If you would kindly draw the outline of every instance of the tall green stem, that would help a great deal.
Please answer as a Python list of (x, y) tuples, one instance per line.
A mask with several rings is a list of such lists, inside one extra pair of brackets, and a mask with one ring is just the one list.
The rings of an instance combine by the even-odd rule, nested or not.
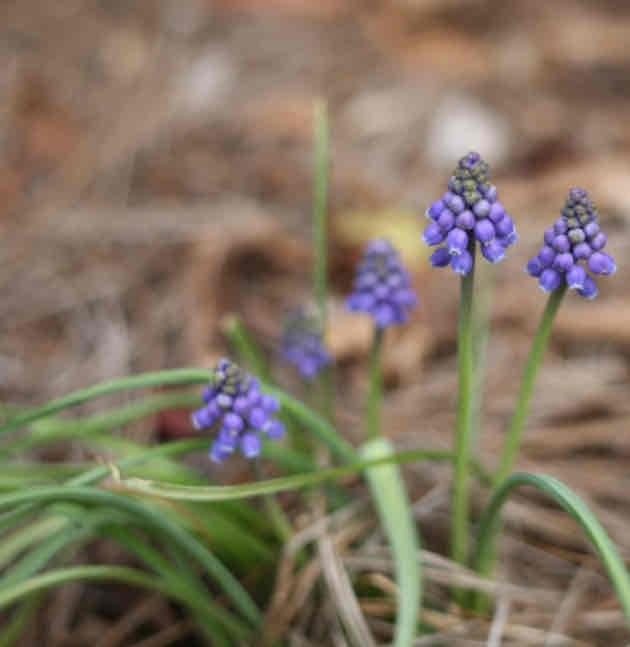
[(314, 292), (319, 312), (320, 323), (323, 332), (326, 322), (327, 274), (327, 197), (328, 163), (328, 135), (327, 110), (325, 102), (319, 101), (315, 104), (314, 121), (314, 180), (313, 213), (314, 265)]
[(473, 240), (469, 249), (474, 262), (471, 269), (461, 280), (461, 291), (457, 348), (459, 381), (455, 443), (455, 464), (452, 500), (451, 553), (453, 560), (466, 565), (468, 554), (469, 493), (468, 489), (470, 441), (473, 403), (472, 391), (473, 383), (473, 371), (472, 314), (475, 259), (475, 246)]
[(529, 405), (538, 368), (545, 351), (550, 335), (552, 324), (566, 291), (566, 283), (562, 286), (551, 292), (536, 332), (524, 369), (515, 408), (509, 425), (499, 466), (494, 479), (494, 484), (496, 488), (511, 472), (520, 445), (520, 441), (525, 422), (529, 411)]
[(366, 435), (368, 439), (373, 439), (379, 437), (381, 433), (382, 382), (382, 372), (380, 359), (383, 336), (383, 328), (375, 328), (374, 333), (369, 362), (369, 390), (366, 411)]
[[(327, 204), (329, 159), (328, 152), (328, 130), (327, 107), (325, 101), (319, 101), (315, 104), (313, 129), (314, 147), (313, 209), (313, 289), (318, 312), (318, 317), (321, 334), (325, 338), (327, 323), (327, 285), (328, 267), (327, 232)], [(324, 367), (320, 372), (318, 378), (319, 386), (320, 412), (331, 421), (333, 413), (333, 376), (330, 367)]]

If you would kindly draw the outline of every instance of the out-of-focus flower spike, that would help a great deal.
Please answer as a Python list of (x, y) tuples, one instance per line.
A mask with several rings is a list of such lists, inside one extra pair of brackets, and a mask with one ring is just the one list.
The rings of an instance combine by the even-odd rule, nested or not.
[[(409, 275), (403, 266), (398, 254), (389, 241), (382, 239), (377, 239), (369, 242), (358, 266), (353, 291), (347, 299), (347, 306), (354, 311), (362, 311), (371, 315), (377, 328), (386, 328), (393, 324), (402, 323), (407, 320), (409, 311), (416, 305), (417, 299), (412, 287)], [(446, 264), (450, 261), (451, 256), (445, 248), (438, 248), (443, 250), (447, 257)], [(366, 282), (362, 279), (366, 274), (375, 279)]]

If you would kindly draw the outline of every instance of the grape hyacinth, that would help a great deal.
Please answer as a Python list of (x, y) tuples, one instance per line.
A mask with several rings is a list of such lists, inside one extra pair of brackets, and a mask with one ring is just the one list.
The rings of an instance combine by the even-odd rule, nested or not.
[(585, 190), (573, 187), (569, 192), (560, 218), (544, 232), (544, 243), (538, 254), (530, 259), (526, 267), (527, 273), (538, 278), (540, 287), (546, 291), (553, 291), (565, 283), (568, 287), (576, 290), (583, 298), (592, 299), (597, 295), (597, 285), (580, 261), (584, 261), (587, 269), (594, 274), (608, 275), (617, 271), (613, 256), (603, 251), (607, 239), (597, 221), (597, 209)]
[(214, 462), (220, 463), (239, 447), (245, 458), (255, 458), (260, 452), (261, 445), (260, 432), (269, 438), (278, 438), (284, 434), (284, 424), (271, 415), (281, 407), (276, 398), (270, 395), (260, 393), (259, 381), (250, 376), (234, 363), (227, 359), (221, 359), (202, 395), (205, 405), (192, 413), (191, 418), (195, 429), (208, 429), (220, 421), (219, 431), (213, 441), (209, 455)]
[(412, 288), (409, 274), (403, 266), (398, 253), (387, 239), (375, 239), (368, 243), (362, 258), (357, 268), (353, 291), (347, 298), (346, 305), (352, 311), (369, 313), (373, 318), (376, 328), (383, 329), (393, 324), (403, 323), (407, 320), (409, 312), (417, 303), (417, 298)]
[(321, 328), (316, 317), (310, 315), (303, 309), (298, 309), (291, 312), (286, 316), (283, 335), (281, 340), (279, 352), (284, 359), (294, 365), (301, 376), (306, 379), (312, 379), (322, 368), (330, 363), (332, 358), (323, 345)]
[(429, 247), (446, 243), (435, 250), (429, 259), (433, 267), (443, 267), (450, 264), (453, 271), (462, 275), (468, 274), (473, 263), (474, 240), (479, 241), (482, 254), (489, 262), (496, 263), (504, 258), (506, 248), (516, 241), (516, 233), (513, 221), (497, 198), (497, 188), (489, 182), (488, 166), (478, 153), (472, 152), (460, 160), (448, 183), (448, 191), (427, 210), (426, 215), (432, 222), (427, 226), (423, 234), (423, 240)]

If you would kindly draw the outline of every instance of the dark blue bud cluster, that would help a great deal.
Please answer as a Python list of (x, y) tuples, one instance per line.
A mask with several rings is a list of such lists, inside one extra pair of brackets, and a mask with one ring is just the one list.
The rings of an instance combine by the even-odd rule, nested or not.
[(207, 429), (220, 422), (220, 428), (212, 444), (209, 455), (212, 460), (219, 463), (239, 448), (245, 457), (252, 458), (259, 454), (261, 446), (260, 432), (269, 438), (277, 438), (283, 435), (285, 430), (283, 423), (271, 415), (281, 407), (275, 397), (261, 393), (258, 381), (247, 374), (236, 364), (227, 359), (222, 359), (218, 364), (208, 386), (203, 391), (204, 406), (191, 414), (193, 426), (198, 429)]
[(473, 261), (471, 253), (475, 240), (480, 242), (482, 255), (491, 263), (496, 263), (504, 258), (506, 248), (516, 241), (516, 232), (513, 222), (498, 199), (496, 187), (489, 182), (488, 166), (478, 153), (472, 152), (460, 160), (448, 184), (448, 191), (427, 210), (426, 215), (432, 222), (427, 226), (423, 234), (423, 241), (430, 246), (445, 244), (437, 249), (430, 257), (431, 264), (435, 267), (443, 267), (449, 264), (454, 272), (465, 275), (470, 271)]
[(297, 309), (288, 313), (285, 319), (284, 329), (279, 350), (280, 355), (287, 361), (294, 365), (301, 376), (307, 379), (313, 378), (321, 369), (332, 361), (332, 357), (323, 346), (321, 327), (317, 318), (309, 314), (303, 309)]
[(607, 238), (597, 222), (597, 211), (586, 190), (574, 188), (569, 191), (561, 217), (544, 234), (544, 244), (537, 255), (531, 258), (525, 268), (530, 275), (538, 278), (540, 287), (546, 291), (553, 291), (566, 282), (567, 286), (574, 289), (586, 299), (593, 299), (597, 294), (597, 285), (580, 261), (584, 261), (588, 270), (595, 274), (609, 275), (617, 271), (613, 256), (603, 251)]
[(353, 291), (348, 297), (346, 303), (348, 308), (353, 311), (366, 312), (372, 316), (376, 327), (381, 329), (397, 323), (403, 323), (407, 320), (409, 312), (417, 303), (417, 298), (412, 288), (409, 274), (402, 265), (399, 255), (388, 240), (376, 239), (369, 242), (357, 268)]

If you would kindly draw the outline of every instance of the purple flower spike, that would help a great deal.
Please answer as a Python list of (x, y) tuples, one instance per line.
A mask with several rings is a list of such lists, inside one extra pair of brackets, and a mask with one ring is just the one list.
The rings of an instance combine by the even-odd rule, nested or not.
[[(309, 314), (303, 309), (297, 309), (288, 313), (285, 318), (283, 334), (278, 349), (279, 355), (286, 361), (294, 365), (300, 375), (306, 379), (312, 379), (320, 370), (331, 362), (332, 358), (323, 345), (321, 329), (317, 318)], [(375, 274), (367, 273), (361, 277), (360, 285), (362, 290), (373, 290), (377, 287), (381, 287)], [(260, 405), (266, 413), (273, 413), (273, 402), (277, 403), (273, 397), (262, 395)], [(371, 294), (371, 299), (360, 297), (355, 300), (360, 307), (365, 302), (369, 307), (374, 300)]]
[[(347, 303), (351, 310), (366, 312), (372, 316), (375, 325), (379, 328), (385, 328), (393, 324), (403, 323), (407, 320), (409, 312), (417, 303), (417, 298), (412, 288), (410, 276), (402, 265), (398, 253), (387, 240), (380, 239), (369, 243), (358, 267), (354, 285), (354, 290), (348, 298)], [(361, 277), (367, 273), (377, 276), (377, 281), (368, 287), (363, 287)], [(447, 257), (447, 263), (451, 259), (446, 248), (438, 248), (443, 249)]]
[[(260, 393), (258, 382), (252, 378), (233, 362), (222, 358), (217, 366), (204, 393), (213, 392), (213, 398), (204, 406), (191, 414), (192, 423), (199, 429), (209, 429), (220, 421), (221, 425), (211, 445), (209, 456), (212, 461), (219, 463), (223, 461), (238, 448), (248, 459), (260, 454), (261, 442), (256, 428), (264, 430), (272, 427), (277, 430), (283, 428), (281, 423), (270, 415), (279, 409), (279, 404), (275, 397)], [(277, 437), (268, 433), (268, 437)]]
[[(544, 234), (544, 244), (539, 253), (528, 262), (526, 270), (530, 275), (538, 277), (540, 286), (548, 292), (557, 289), (564, 281), (569, 288), (574, 289), (586, 299), (593, 299), (597, 294), (597, 287), (592, 277), (587, 273), (587, 269), (594, 274), (608, 275), (614, 273), (616, 266), (612, 256), (602, 250), (608, 241), (597, 220), (597, 209), (584, 189), (571, 189), (562, 211), (562, 216)], [(586, 268), (579, 262), (586, 261)]]
[[(478, 153), (472, 152), (460, 160), (448, 183), (449, 188), (440, 201), (434, 202), (427, 211), (427, 215), (437, 223), (440, 233), (429, 225), (423, 235), (424, 242), (429, 245), (436, 245), (446, 240), (445, 246), (437, 249), (429, 258), (432, 267), (444, 267), (449, 264), (456, 273), (466, 275), (472, 267), (472, 256), (477, 240), (482, 244), (482, 254), (489, 262), (496, 263), (504, 257), (506, 248), (513, 244), (517, 238), (513, 222), (506, 212), (502, 204), (497, 201), (497, 190), (489, 181), (488, 166)], [(441, 203), (444, 207), (438, 212), (437, 203)]]

